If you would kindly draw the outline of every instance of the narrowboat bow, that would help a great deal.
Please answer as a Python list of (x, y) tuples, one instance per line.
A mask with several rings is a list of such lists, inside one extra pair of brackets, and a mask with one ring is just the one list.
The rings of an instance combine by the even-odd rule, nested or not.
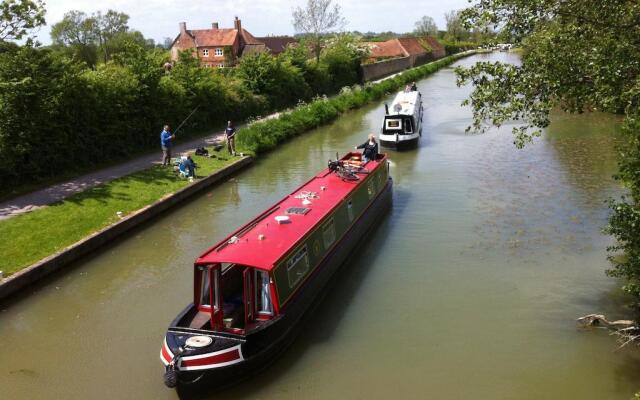
[(385, 103), (385, 114), (379, 138), (381, 145), (399, 150), (405, 148), (416, 146), (422, 134), (423, 106), (421, 93), (417, 90), (398, 93), (391, 105), (391, 111)]
[(291, 341), (304, 313), (319, 299), (329, 279), (371, 228), (375, 226), (391, 200), (392, 185), (386, 154), (359, 166), (360, 153), (350, 153), (335, 162), (279, 202), (200, 256), (194, 264), (193, 302), (177, 316), (168, 329), (159, 355), (165, 367), (165, 384), (187, 392), (203, 386), (220, 388), (241, 380), (265, 366)]

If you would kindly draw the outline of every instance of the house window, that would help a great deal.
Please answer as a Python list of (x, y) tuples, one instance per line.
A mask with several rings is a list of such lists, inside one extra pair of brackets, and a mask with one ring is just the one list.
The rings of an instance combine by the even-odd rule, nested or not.
[(291, 288), (295, 287), (306, 274), (309, 269), (309, 262), (307, 252), (307, 247), (306, 245), (287, 261), (287, 272), (288, 276), (289, 286)]
[(209, 55), (209, 49), (203, 49), (203, 57), (208, 57)]
[(216, 65), (219, 67), (217, 68), (224, 68), (224, 64), (221, 63), (221, 64)]
[(224, 54), (224, 52), (222, 48), (216, 48), (215, 51), (215, 56), (223, 56)]

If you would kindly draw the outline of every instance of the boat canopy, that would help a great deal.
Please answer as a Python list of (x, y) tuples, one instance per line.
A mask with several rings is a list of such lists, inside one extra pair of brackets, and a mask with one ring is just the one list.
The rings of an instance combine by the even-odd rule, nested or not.
[[(203, 265), (221, 263), (238, 264), (263, 270), (271, 271), (282, 258), (295, 249), (296, 245), (308, 234), (344, 200), (348, 198), (361, 181), (356, 182), (344, 181), (329, 169), (325, 169), (279, 202), (200, 256), (196, 261), (196, 265)], [(386, 155), (380, 155), (378, 159), (370, 161), (365, 165), (365, 169), (372, 171), (386, 162)], [(341, 160), (347, 160), (361, 153), (349, 153)]]
[(398, 93), (391, 105), (388, 115), (414, 115), (415, 113), (416, 106), (420, 104), (420, 98), (421, 94), (417, 91), (413, 91), (409, 92), (402, 92)]

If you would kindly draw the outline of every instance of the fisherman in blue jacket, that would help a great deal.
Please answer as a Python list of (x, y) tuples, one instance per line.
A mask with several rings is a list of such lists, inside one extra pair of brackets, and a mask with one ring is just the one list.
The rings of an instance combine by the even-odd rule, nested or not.
[(170, 165), (171, 161), (171, 149), (173, 144), (172, 141), (175, 137), (175, 135), (171, 134), (169, 125), (165, 125), (163, 130), (160, 135), (161, 146), (163, 153), (163, 161), (162, 165), (165, 166)]

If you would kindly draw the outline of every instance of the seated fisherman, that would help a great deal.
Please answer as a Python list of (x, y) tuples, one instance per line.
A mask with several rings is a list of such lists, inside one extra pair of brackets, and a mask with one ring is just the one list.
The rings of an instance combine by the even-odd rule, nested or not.
[(190, 155), (185, 156), (187, 157), (182, 157), (181, 162), (182, 165), (184, 169), (188, 170), (188, 176), (191, 177), (195, 177), (195, 171), (196, 165)]

